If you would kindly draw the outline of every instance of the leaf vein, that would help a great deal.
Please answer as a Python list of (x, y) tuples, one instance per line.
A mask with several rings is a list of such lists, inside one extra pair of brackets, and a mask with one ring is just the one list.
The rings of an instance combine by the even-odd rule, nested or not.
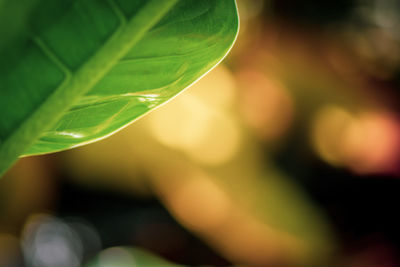
[(32, 35), (32, 39), (36, 45), (47, 57), (49, 59), (64, 73), (65, 77), (64, 83), (68, 82), (71, 78), (73, 74), (72, 72), (62, 60), (53, 52), (42, 38), (37, 35)]
[(107, 1), (109, 4), (114, 13), (118, 18), (121, 26), (125, 26), (127, 23), (127, 19), (120, 7), (119, 7), (115, 1), (116, 0), (107, 0)]

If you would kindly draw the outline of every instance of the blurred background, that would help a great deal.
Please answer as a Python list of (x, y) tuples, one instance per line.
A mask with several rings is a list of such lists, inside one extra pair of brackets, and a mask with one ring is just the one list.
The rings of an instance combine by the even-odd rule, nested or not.
[(238, 0), (241, 24), (238, 40), (226, 60), (197, 83), (165, 105), (106, 140), (69, 151), (21, 159), (0, 182), (0, 266), (79, 266), (90, 263), (94, 266), (146, 266), (135, 259), (135, 249), (143, 250), (174, 263), (186, 266), (256, 266), (289, 267), (306, 266), (365, 267), (400, 267), (400, 239), (398, 209), (400, 186), (400, 89), (400, 0), (345, 0), (329, 1), (307, 0)]

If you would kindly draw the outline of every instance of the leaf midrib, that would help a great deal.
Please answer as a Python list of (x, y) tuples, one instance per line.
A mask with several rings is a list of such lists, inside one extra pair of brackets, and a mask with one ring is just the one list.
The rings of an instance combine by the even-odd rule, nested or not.
[(65, 81), (58, 87), (53, 92), (28, 118), (24, 120), (18, 128), (2, 143), (0, 143), (0, 177), (13, 164), (22, 153), (38, 139), (43, 131), (48, 129), (58, 121), (64, 113), (68, 111), (78, 99), (86, 93), (147, 33), (176, 3), (179, 0), (149, 0), (146, 4), (133, 18), (126, 20), (116, 5), (112, 5), (115, 12), (121, 22), (119, 27), (100, 49), (97, 50), (91, 58), (87, 61), (74, 73), (64, 70), (67, 77)]

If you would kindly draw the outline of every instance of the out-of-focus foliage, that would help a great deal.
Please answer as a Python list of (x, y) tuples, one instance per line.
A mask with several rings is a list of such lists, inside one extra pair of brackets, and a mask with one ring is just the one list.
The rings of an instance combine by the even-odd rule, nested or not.
[(118, 247), (113, 247), (101, 252), (99, 256), (91, 263), (86, 266), (91, 267), (97, 267), (108, 266), (121, 267), (144, 266), (153, 266), (178, 267), (183, 265), (173, 264), (153, 255), (150, 253), (139, 249)]
[[(69, 158), (69, 167), (77, 178), (81, 175), (95, 177), (112, 175), (117, 172), (122, 172), (121, 181), (103, 181), (129, 190), (131, 182), (140, 186), (138, 173), (146, 173), (146, 179), (155, 193), (163, 200), (167, 207), (183, 225), (202, 236), (231, 259), (261, 265), (267, 261), (279, 262), (284, 254), (288, 262), (318, 260), (316, 255), (326, 255), (330, 245), (329, 234), (324, 221), (316, 210), (296, 186), (287, 181), (283, 174), (270, 164), (256, 156), (261, 152), (252, 138), (246, 138), (237, 118), (231, 111), (236, 91), (232, 74), (224, 67), (217, 67), (214, 71), (174, 101), (156, 111), (137, 123), (136, 127), (130, 128), (107, 141), (91, 146), (91, 149), (78, 149), (72, 152)], [(111, 147), (118, 155), (100, 151), (110, 151)], [(270, 253), (263, 252), (267, 246), (271, 249)], [(124, 162), (119, 160), (126, 157)]]

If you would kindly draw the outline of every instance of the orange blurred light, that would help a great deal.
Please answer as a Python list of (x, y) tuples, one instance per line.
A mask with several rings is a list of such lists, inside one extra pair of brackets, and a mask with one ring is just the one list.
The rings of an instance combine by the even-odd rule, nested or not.
[(322, 158), (329, 163), (335, 166), (345, 166), (358, 173), (365, 174), (396, 171), (396, 163), (398, 162), (400, 145), (400, 126), (393, 115), (383, 112), (364, 112), (357, 116), (351, 114), (342, 108), (334, 106), (328, 106), (319, 111), (315, 119), (312, 133), (313, 137), (312, 140), (315, 148)]
[(296, 237), (269, 226), (256, 218), (239, 205), (234, 207), (231, 198), (213, 182), (213, 177), (201, 172), (186, 171), (180, 172), (171, 172), (164, 170), (163, 174), (159, 173), (160, 177), (154, 180), (157, 192), (173, 215), (186, 227), (198, 233), (226, 257), (236, 263), (247, 264), (251, 266), (267, 266), (280, 263), (288, 264), (302, 262), (306, 256), (305, 245)]
[(390, 114), (369, 112), (361, 115), (357, 121), (352, 123), (351, 125), (347, 130), (343, 141), (342, 148), (347, 162), (350, 168), (354, 171), (361, 174), (393, 171), (398, 160), (400, 145), (400, 126)]
[(241, 105), (241, 111), (246, 123), (255, 130), (263, 138), (267, 140), (275, 139), (283, 134), (288, 128), (293, 116), (293, 102), (291, 97), (287, 91), (278, 83), (270, 79), (261, 72), (253, 70), (245, 70), (238, 73), (237, 77), (241, 91), (240, 103)]
[(171, 190), (166, 196), (166, 200), (170, 206), (174, 214), (188, 227), (197, 231), (207, 231), (219, 225), (224, 221), (231, 209), (231, 204), (228, 198), (223, 191), (219, 188), (207, 177), (203, 177), (204, 174), (199, 174), (182, 182), (175, 185), (174, 190)]
[(239, 209), (232, 212), (223, 225), (217, 229), (215, 233), (209, 233), (209, 237), (213, 243), (231, 259), (235, 262), (239, 263), (248, 264), (252, 266), (291, 266), (291, 264), (298, 263), (303, 261), (304, 250), (300, 241), (294, 237), (272, 228), (256, 219), (252, 216)]
[(312, 132), (312, 142), (314, 147), (322, 158), (331, 165), (337, 166), (341, 166), (345, 164), (342, 152), (343, 140), (346, 129), (352, 124), (355, 119), (349, 112), (342, 108), (337, 106), (326, 106), (319, 111), (315, 117)]

